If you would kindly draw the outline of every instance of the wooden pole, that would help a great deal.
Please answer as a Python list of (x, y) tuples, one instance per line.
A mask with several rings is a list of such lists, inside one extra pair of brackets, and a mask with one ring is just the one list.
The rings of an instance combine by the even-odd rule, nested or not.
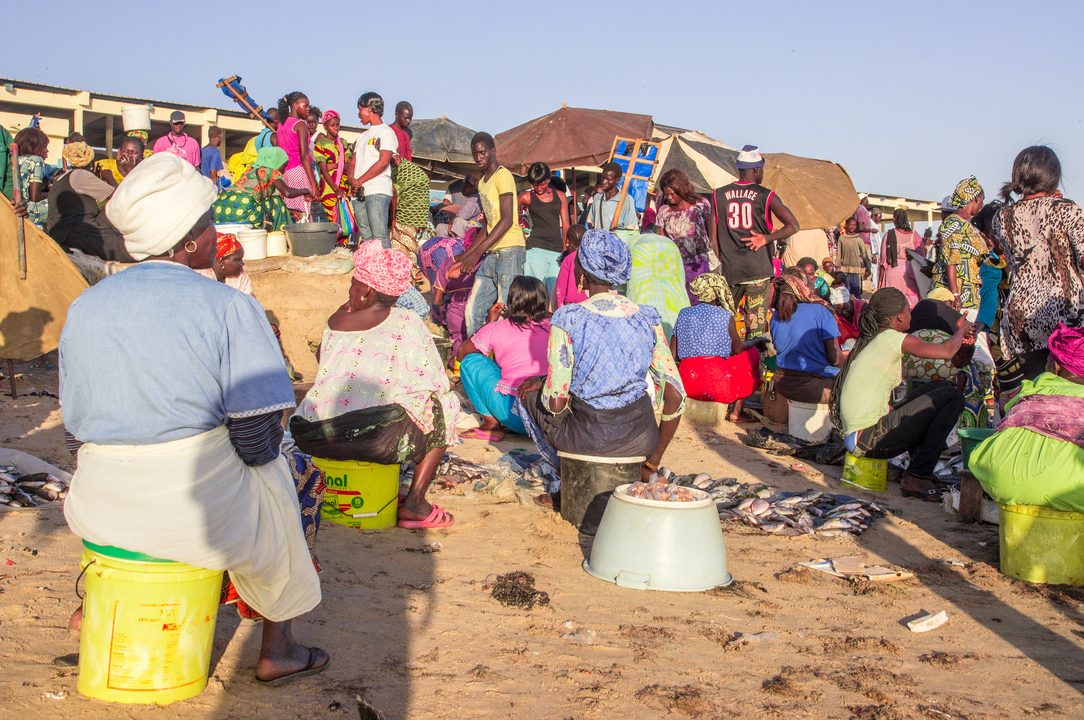
[(106, 115), (105, 146), (107, 155), (107, 159), (114, 159), (113, 154), (114, 119), (112, 115)]
[[(18, 262), (21, 280), (25, 280), (27, 276), (25, 237), (25, 218), (17, 217), (16, 222)], [(17, 206), (21, 199), (21, 187), (19, 167), (18, 146), (13, 143), (10, 147), (14, 184), (14, 201)]]
[(10, 393), (12, 399), (17, 399), (17, 393), (15, 381), (14, 363), (12, 359), (7, 359), (8, 377), (9, 377)]

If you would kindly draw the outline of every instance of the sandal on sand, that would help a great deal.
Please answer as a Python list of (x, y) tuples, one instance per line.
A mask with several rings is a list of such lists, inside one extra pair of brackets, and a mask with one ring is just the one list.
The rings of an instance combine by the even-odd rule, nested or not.
[(424, 520), (398, 520), (398, 527), (406, 529), (428, 529), (449, 527), (454, 523), (454, 519), (440, 507), (434, 504), (433, 509), (429, 516)]
[(904, 498), (909, 498), (920, 499), (929, 502), (941, 502), (942, 491), (935, 488), (931, 488), (927, 490), (923, 491), (910, 490), (901, 486), (901, 493)]
[(265, 685), (279, 685), (305, 676), (317, 674), (322, 672), (327, 668), (330, 663), (330, 659), (322, 665), (314, 668), (315, 654), (312, 647), (308, 648), (309, 654), (309, 659), (307, 665), (301, 670), (270, 680), (264, 680), (257, 677), (258, 682)]
[(483, 431), (477, 428), (476, 428), (462, 432), (458, 435), (462, 439), (474, 439), (492, 442), (499, 442), (503, 440), (503, 435), (499, 435)]

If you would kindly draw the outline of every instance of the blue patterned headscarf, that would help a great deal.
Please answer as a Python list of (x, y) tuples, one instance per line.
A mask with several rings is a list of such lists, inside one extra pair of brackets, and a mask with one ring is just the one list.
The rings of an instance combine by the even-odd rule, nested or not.
[(599, 229), (590, 229), (584, 235), (578, 249), (577, 260), (585, 271), (595, 277), (614, 285), (628, 284), (631, 274), (631, 253), (627, 245), (614, 233)]

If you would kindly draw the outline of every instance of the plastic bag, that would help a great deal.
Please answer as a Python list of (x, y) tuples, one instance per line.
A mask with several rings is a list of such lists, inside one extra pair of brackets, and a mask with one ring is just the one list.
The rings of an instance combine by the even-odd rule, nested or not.
[(338, 198), (336, 202), (338, 218), (340, 227), (344, 236), (350, 237), (356, 231), (357, 227), (356, 219), (353, 212), (352, 204), (348, 198)]

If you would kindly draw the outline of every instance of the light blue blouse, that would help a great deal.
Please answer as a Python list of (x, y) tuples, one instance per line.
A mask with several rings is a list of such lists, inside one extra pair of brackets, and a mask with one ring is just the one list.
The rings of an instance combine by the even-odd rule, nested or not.
[(292, 387), (279, 346), (261, 306), (253, 298), (174, 262), (148, 261), (122, 271), (87, 290), (70, 306), (59, 346), (60, 396), (65, 427), (80, 441), (101, 444), (156, 444), (190, 437), (224, 425), (228, 418), (250, 417), (295, 406)]

